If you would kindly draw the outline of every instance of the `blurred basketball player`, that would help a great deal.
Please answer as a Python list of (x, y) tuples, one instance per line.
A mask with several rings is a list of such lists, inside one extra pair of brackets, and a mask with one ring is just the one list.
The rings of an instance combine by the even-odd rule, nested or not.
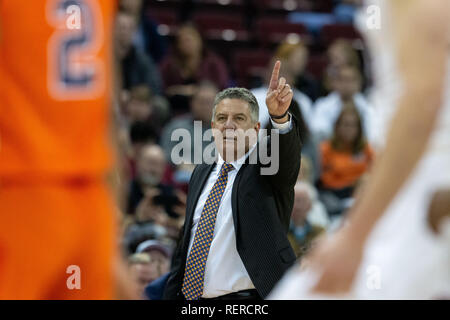
[(450, 59), (450, 2), (446, 0), (427, 1), (423, 0), (373, 0), (366, 2), (381, 10), (381, 29), (365, 29), (374, 64), (375, 80), (375, 104), (381, 117), (381, 133), (382, 149), (369, 179), (358, 196), (354, 207), (349, 213), (347, 224), (336, 234), (324, 240), (311, 255), (305, 268), (295, 267), (281, 282), (270, 297), (274, 299), (334, 298), (381, 299), (426, 299), (450, 297), (450, 96), (450, 71), (447, 66)]
[(109, 135), (111, 83), (111, 40), (116, 0), (0, 0), (0, 237), (0, 299), (112, 299), (115, 285), (113, 278), (113, 262), (116, 258), (116, 231), (114, 205), (104, 178), (112, 165)]

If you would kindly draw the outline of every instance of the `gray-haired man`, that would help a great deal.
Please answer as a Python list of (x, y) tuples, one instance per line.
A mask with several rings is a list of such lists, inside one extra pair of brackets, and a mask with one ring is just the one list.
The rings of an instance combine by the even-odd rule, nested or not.
[(260, 126), (258, 119), (258, 104), (250, 91), (242, 88), (232, 88), (224, 90), (216, 96), (212, 122), (213, 133), (218, 154), (218, 162), (211, 165), (203, 164), (197, 166), (192, 175), (189, 185), (185, 223), (179, 243), (173, 256), (171, 272), (164, 293), (164, 299), (253, 299), (264, 298), (295, 260), (295, 255), (286, 236), (294, 199), (294, 187), (300, 166), (301, 141), (294, 118), (287, 112), (292, 98), (292, 91), (284, 78), (279, 79), (280, 62), (276, 62), (266, 100), (267, 107), (272, 119), (272, 126), (279, 130), (279, 152), (280, 168), (274, 175), (261, 174), (262, 163), (258, 162), (254, 164), (239, 160), (248, 158), (257, 147), (256, 139), (239, 139), (247, 130), (259, 132)]

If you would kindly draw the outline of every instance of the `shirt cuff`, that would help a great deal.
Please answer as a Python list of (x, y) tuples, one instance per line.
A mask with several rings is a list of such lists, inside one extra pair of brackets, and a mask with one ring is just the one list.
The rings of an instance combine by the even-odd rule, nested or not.
[(273, 121), (271, 117), (270, 120), (274, 129), (279, 129), (279, 133), (281, 134), (285, 134), (291, 131), (292, 129), (292, 118), (290, 114), (289, 115), (289, 119), (287, 122), (280, 124)]

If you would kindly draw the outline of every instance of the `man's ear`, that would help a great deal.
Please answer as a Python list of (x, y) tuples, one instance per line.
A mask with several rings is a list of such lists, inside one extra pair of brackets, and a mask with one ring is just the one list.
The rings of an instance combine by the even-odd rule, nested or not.
[(255, 124), (255, 125), (254, 129), (258, 132), (259, 132), (261, 125), (259, 121)]

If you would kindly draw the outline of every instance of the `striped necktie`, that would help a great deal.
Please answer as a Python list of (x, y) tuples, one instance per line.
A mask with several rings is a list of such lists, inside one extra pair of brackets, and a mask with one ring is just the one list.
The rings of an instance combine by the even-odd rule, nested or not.
[(182, 288), (182, 292), (186, 300), (195, 300), (200, 298), (203, 294), (204, 278), (206, 262), (213, 237), (216, 218), (222, 196), (226, 187), (228, 179), (228, 172), (235, 168), (230, 164), (224, 163), (221, 168), (220, 174), (209, 194), (202, 211), (199, 223), (197, 227), (193, 244), (189, 256), (187, 260)]

